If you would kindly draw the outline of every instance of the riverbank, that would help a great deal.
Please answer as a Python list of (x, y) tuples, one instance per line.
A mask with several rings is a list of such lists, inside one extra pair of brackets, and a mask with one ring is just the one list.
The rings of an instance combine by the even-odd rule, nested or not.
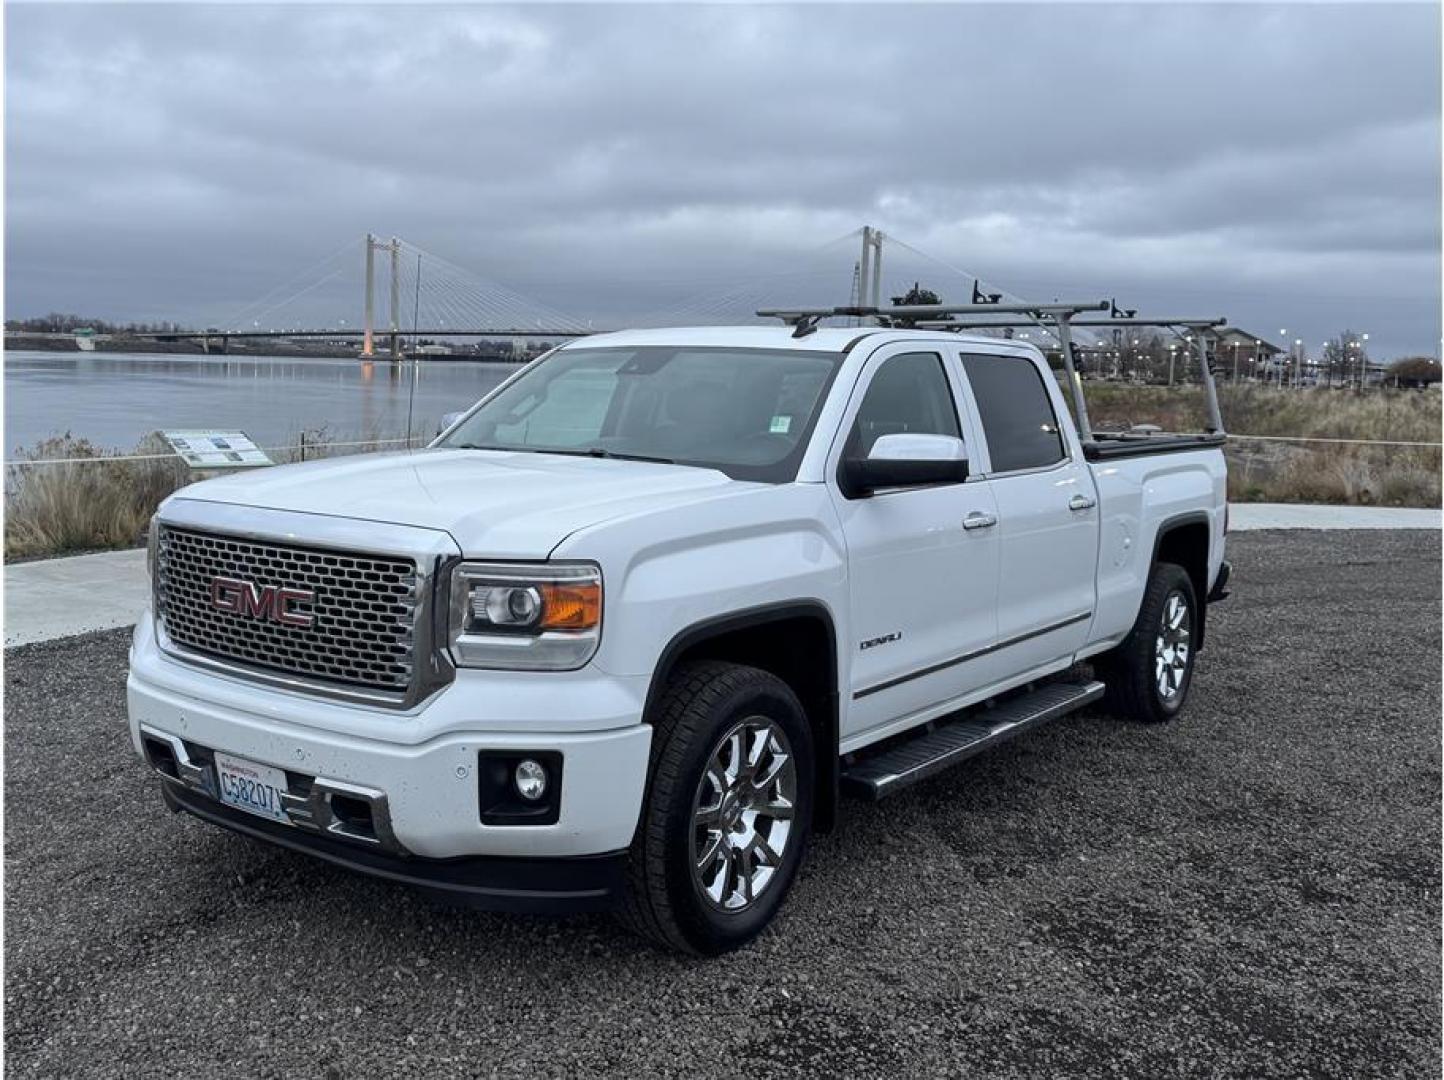
[[(90, 442), (67, 435), (44, 439), (20, 458), (5, 462), (5, 559), (32, 558), (130, 548), (144, 543), (150, 517), (163, 499), (181, 487), (217, 473), (198, 473), (185, 465), (159, 436), (148, 437), (126, 454), (103, 451)], [(289, 446), (267, 448), (276, 465), (340, 455), (405, 448), (405, 440), (380, 438), (340, 438), (323, 428), (301, 433)], [(436, 432), (415, 437), (413, 445), (422, 444)]]

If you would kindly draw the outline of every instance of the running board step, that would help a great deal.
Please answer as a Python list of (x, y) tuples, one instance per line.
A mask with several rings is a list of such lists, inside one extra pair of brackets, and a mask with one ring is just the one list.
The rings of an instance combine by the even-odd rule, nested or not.
[(1052, 683), (989, 708), (974, 710), (929, 732), (844, 768), (841, 779), (845, 791), (876, 801), (1041, 725), (1071, 713), (1101, 698), (1106, 690), (1102, 682)]

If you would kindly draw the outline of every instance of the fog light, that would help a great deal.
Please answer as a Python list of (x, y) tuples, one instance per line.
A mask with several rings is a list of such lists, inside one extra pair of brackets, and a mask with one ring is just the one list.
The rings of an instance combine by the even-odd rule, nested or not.
[(515, 767), (514, 780), (517, 791), (522, 798), (533, 802), (541, 799), (546, 790), (547, 776), (545, 768), (537, 761), (530, 759), (524, 759)]

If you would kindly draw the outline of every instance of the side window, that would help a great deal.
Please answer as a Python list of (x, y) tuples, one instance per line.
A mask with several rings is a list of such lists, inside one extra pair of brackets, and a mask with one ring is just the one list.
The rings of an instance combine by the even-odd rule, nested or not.
[(963, 355), (962, 363), (981, 418), (994, 473), (1054, 465), (1065, 457), (1064, 444), (1057, 419), (1037, 368), (1030, 360), (1014, 357)]
[(878, 438), (886, 434), (907, 433), (939, 434), (962, 437), (951, 390), (939, 355), (931, 353), (910, 353), (891, 357), (875, 372), (860, 406), (847, 446), (848, 455), (866, 456)]

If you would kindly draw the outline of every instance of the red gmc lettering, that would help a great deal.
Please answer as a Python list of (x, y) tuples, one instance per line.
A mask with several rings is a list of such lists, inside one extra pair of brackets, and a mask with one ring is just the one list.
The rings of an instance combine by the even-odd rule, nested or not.
[(314, 621), (314, 614), (294, 610), (293, 605), (313, 602), (314, 591), (273, 585), (260, 586), (256, 583), (227, 577), (217, 577), (212, 580), (210, 588), (210, 600), (213, 607), (233, 614), (276, 622), (288, 626), (303, 628), (311, 626)]

